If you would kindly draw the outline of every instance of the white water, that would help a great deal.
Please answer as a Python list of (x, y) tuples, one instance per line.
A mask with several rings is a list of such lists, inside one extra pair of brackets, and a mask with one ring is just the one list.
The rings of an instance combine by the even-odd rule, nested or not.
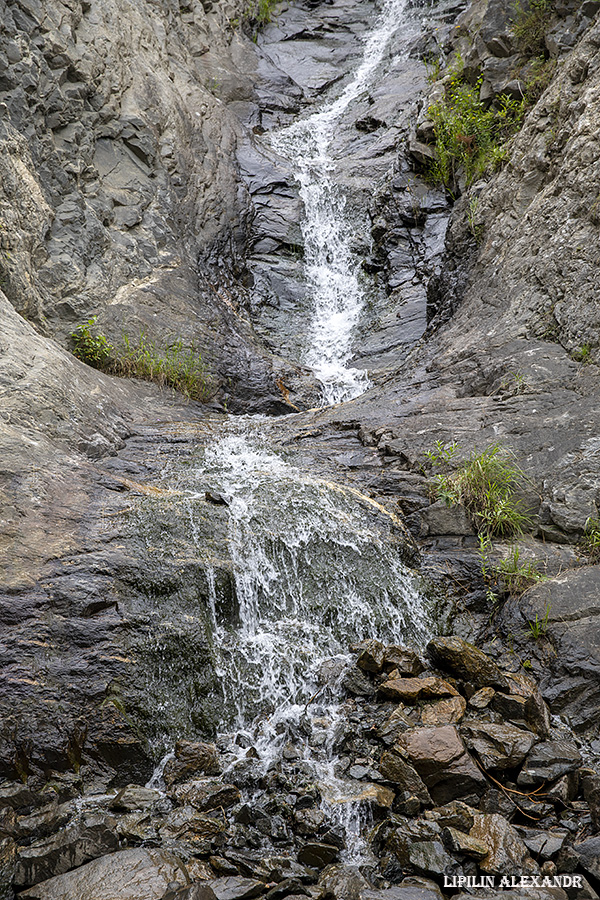
[[(225, 612), (213, 587), (211, 602), (216, 666), (223, 689), (231, 733), (230, 756), (233, 765), (244, 753), (234, 744), (235, 732), (245, 732), (258, 752), (263, 773), (290, 743), (321, 786), (329, 820), (336, 822), (345, 830), (348, 856), (354, 863), (363, 859), (362, 833), (369, 805), (356, 800), (364, 792), (365, 784), (336, 776), (337, 745), (348, 712), (339, 678), (350, 658), (349, 647), (354, 642), (375, 636), (389, 643), (422, 643), (434, 629), (417, 581), (401, 560), (395, 535), (393, 517), (367, 497), (299, 470), (291, 460), (263, 447), (268, 423), (252, 419), (230, 424), (224, 436), (205, 450), (198, 461), (179, 475), (177, 487), (187, 495), (193, 535), (195, 515), (203, 515), (206, 484), (229, 498), (228, 546), (239, 610), (232, 621), (230, 609)], [(327, 684), (321, 676), (324, 664), (335, 673)]]
[(368, 374), (351, 366), (352, 339), (364, 302), (364, 295), (360, 284), (358, 264), (351, 251), (349, 233), (344, 211), (345, 199), (335, 182), (335, 166), (332, 151), (337, 129), (346, 110), (371, 84), (386, 53), (391, 38), (402, 20), (407, 0), (386, 0), (381, 13), (364, 46), (362, 60), (356, 72), (339, 97), (318, 112), (273, 135), (272, 144), (275, 150), (292, 161), (305, 208), (305, 220), (302, 224), (305, 247), (305, 273), (308, 291), (312, 299), (313, 311), (305, 362), (311, 367), (322, 384), (324, 400), (328, 405), (349, 400), (363, 393), (369, 385)]

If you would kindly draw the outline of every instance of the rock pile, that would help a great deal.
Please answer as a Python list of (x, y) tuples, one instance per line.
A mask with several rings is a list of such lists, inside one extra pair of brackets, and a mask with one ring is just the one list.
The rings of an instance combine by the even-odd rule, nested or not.
[(370, 861), (357, 869), (346, 847), (346, 837), (327, 802), (327, 784), (314, 782), (307, 761), (311, 747), (320, 744), (323, 720), (304, 718), (276, 758), (266, 764), (247, 735), (238, 735), (235, 754), (224, 736), (217, 745), (180, 740), (164, 769), (162, 790), (134, 785), (103, 795), (87, 795), (77, 774), (55, 775), (43, 786), (7, 782), (0, 788), (2, 884), (6, 898), (14, 885), (22, 900), (116, 900), (143, 896), (149, 900), (240, 900), (254, 897), (377, 900), (432, 900), (465, 884), (485, 884), (484, 876), (531, 878), (543, 897), (592, 900), (600, 866), (600, 776), (584, 766), (577, 739), (553, 727), (534, 678), (501, 669), (488, 654), (453, 635), (430, 641), (425, 660), (412, 650), (368, 640), (357, 647), (356, 663), (343, 673), (346, 719), (335, 724), (333, 747), (336, 769), (352, 796), (370, 811), (372, 824), (364, 834)]

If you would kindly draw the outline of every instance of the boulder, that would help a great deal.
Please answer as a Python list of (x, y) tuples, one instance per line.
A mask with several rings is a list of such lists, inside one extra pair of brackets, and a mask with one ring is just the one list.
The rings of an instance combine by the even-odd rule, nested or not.
[(489, 846), (485, 844), (463, 831), (447, 826), (442, 830), (442, 839), (447, 849), (452, 853), (456, 853), (470, 857), (479, 860), (483, 859), (489, 854)]
[(183, 784), (174, 786), (170, 789), (169, 794), (180, 803), (189, 803), (200, 811), (206, 811), (222, 807), (227, 808), (238, 802), (240, 798), (240, 791), (235, 785), (223, 783), (213, 779), (197, 779)]
[(460, 728), (461, 737), (470, 751), (475, 751), (479, 760), (486, 769), (509, 769), (517, 767), (521, 764), (537, 740), (536, 736), (532, 733), (510, 725), (468, 722), (463, 724)]
[(421, 659), (415, 651), (400, 645), (389, 645), (384, 648), (383, 665), (384, 670), (389, 671), (396, 669), (401, 676), (418, 676), (424, 671), (425, 667)]
[(522, 874), (525, 860), (529, 857), (529, 851), (513, 827), (503, 816), (496, 814), (478, 815), (470, 832), (470, 836), (487, 847), (489, 852), (484, 858), (479, 861), (479, 866), (482, 872), (499, 875)]
[(312, 868), (321, 869), (333, 862), (339, 857), (339, 849), (331, 845), (318, 842), (309, 842), (302, 847), (297, 856), (299, 862)]
[(170, 884), (177, 882), (183, 885), (184, 879), (179, 858), (172, 854), (161, 850), (136, 848), (124, 850), (99, 858), (65, 874), (52, 878), (33, 887), (28, 888), (19, 895), (20, 900), (141, 900), (161, 900)]
[(447, 725), (433, 728), (416, 728), (406, 732), (398, 738), (396, 746), (399, 752), (405, 756), (418, 773), (427, 787), (434, 802), (441, 804), (465, 795), (483, 793), (487, 786), (485, 778), (466, 750), (455, 725)]
[(265, 886), (264, 882), (253, 879), (234, 876), (230, 876), (212, 880), (209, 885), (218, 900), (250, 900), (265, 892)]
[(423, 725), (430, 725), (437, 726), (447, 724), (455, 724), (461, 722), (465, 714), (467, 703), (465, 699), (460, 696), (445, 699), (433, 703), (429, 703), (424, 705), (421, 710), (421, 721)]
[(195, 742), (180, 740), (175, 743), (174, 758), (167, 762), (163, 775), (165, 783), (169, 786), (175, 783), (186, 781), (191, 777), (199, 774), (210, 775), (218, 775), (221, 771), (217, 748), (213, 743)]
[(525, 786), (536, 786), (548, 781), (553, 781), (568, 773), (575, 771), (580, 768), (582, 762), (581, 755), (574, 744), (566, 741), (547, 741), (538, 744), (534, 747), (520, 773), (518, 779), (518, 784)]
[(406, 703), (415, 703), (419, 700), (433, 698), (458, 696), (458, 691), (443, 679), (434, 676), (419, 678), (410, 678), (392, 677), (382, 683), (378, 689), (378, 695), (383, 698)]
[(19, 849), (15, 878), (15, 884), (20, 887), (34, 885), (66, 872), (87, 862), (119, 849), (116, 819), (101, 813), (84, 813), (80, 820), (48, 838), (40, 840)]
[(139, 810), (147, 810), (163, 796), (160, 791), (136, 785), (130, 785), (120, 790), (110, 804), (110, 809), (129, 812)]
[(358, 667), (367, 672), (376, 673), (381, 672), (384, 662), (384, 657), (385, 649), (383, 644), (376, 640), (369, 640), (362, 644), (357, 660)]
[(472, 644), (456, 636), (434, 638), (427, 646), (427, 652), (434, 665), (473, 685), (477, 688), (488, 687), (497, 687), (505, 690), (507, 683), (506, 678), (497, 665), (492, 659)]
[(387, 781), (393, 784), (402, 802), (406, 801), (410, 798), (415, 798), (420, 806), (431, 806), (431, 798), (425, 785), (415, 769), (397, 752), (391, 751), (383, 752), (379, 768), (382, 777)]
[(548, 708), (542, 697), (539, 687), (533, 678), (520, 673), (505, 673), (509, 693), (499, 691), (495, 693), (490, 702), (491, 708), (505, 719), (513, 722), (524, 723), (543, 738), (548, 736), (550, 732), (550, 721)]

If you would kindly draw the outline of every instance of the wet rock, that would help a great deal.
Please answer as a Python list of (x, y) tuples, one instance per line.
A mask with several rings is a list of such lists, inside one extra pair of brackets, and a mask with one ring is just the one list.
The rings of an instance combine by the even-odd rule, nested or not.
[(115, 771), (113, 783), (117, 785), (126, 785), (130, 783), (143, 784), (147, 782), (152, 773), (154, 766), (147, 743), (135, 730), (126, 716), (114, 704), (110, 703), (94, 711), (88, 720), (85, 747), (86, 755)]
[(170, 883), (183, 881), (180, 860), (175, 856), (162, 850), (137, 848), (120, 851), (97, 859), (69, 872), (27, 889), (19, 895), (24, 900), (100, 900), (122, 900), (126, 897), (142, 897), (146, 900), (161, 900)]
[[(209, 885), (201, 883), (197, 883), (177, 890), (174, 895), (173, 900), (217, 900), (216, 894)], [(160, 900), (164, 900), (164, 894), (162, 899)]]
[(305, 888), (301, 882), (296, 879), (285, 879), (266, 893), (265, 900), (281, 900), (281, 898), (296, 897), (303, 897), (309, 895), (309, 891)]
[(16, 845), (13, 839), (9, 837), (0, 837), (0, 897), (4, 900), (12, 900), (16, 867)]
[(143, 843), (146, 846), (157, 846), (159, 843), (159, 834), (156, 826), (152, 821), (149, 813), (143, 812), (133, 812), (119, 817), (117, 825), (118, 835), (126, 841), (128, 846), (132, 846)]
[(359, 900), (442, 900), (443, 895), (435, 882), (425, 878), (415, 877), (404, 878), (401, 884), (392, 886), (388, 888), (379, 890), (370, 889), (361, 894)]
[(427, 646), (427, 653), (436, 666), (472, 684), (477, 688), (486, 687), (498, 687), (502, 689), (506, 689), (506, 678), (494, 661), (475, 646), (456, 636), (435, 638)]
[(66, 828), (57, 834), (19, 849), (15, 880), (16, 886), (26, 886), (33, 885), (64, 873), (73, 868), (118, 849), (119, 845), (115, 819), (106, 815), (94, 813), (87, 813), (82, 816), (80, 821)]
[(180, 803), (189, 803), (200, 811), (206, 811), (222, 807), (227, 808), (238, 802), (240, 798), (240, 791), (235, 785), (227, 784), (211, 779), (197, 779), (186, 783), (172, 787), (168, 793)]
[(159, 829), (161, 837), (165, 840), (184, 841), (193, 852), (204, 852), (211, 847), (211, 840), (226, 830), (226, 826), (222, 816), (214, 817), (204, 814), (191, 806), (185, 805), (177, 808), (168, 814), (162, 822)]
[(524, 722), (538, 734), (542, 737), (547, 737), (550, 732), (550, 721), (548, 708), (534, 679), (519, 673), (505, 673), (509, 693), (501, 692), (496, 692), (490, 703), (491, 708), (505, 719), (515, 722)]
[(532, 855), (545, 861), (555, 858), (564, 845), (565, 840), (568, 836), (568, 832), (564, 831), (536, 831), (532, 829), (519, 829), (525, 844)]
[(398, 753), (392, 750), (384, 753), (381, 760), (379, 768), (382, 777), (394, 785), (401, 802), (406, 802), (411, 798), (415, 798), (419, 807), (431, 805), (431, 798), (423, 781), (414, 768)]
[(447, 724), (456, 724), (462, 721), (466, 711), (467, 703), (465, 699), (459, 695), (445, 700), (440, 700), (435, 703), (425, 704), (421, 710), (421, 721), (423, 725), (437, 726)]
[(297, 856), (299, 862), (304, 865), (309, 866), (312, 868), (321, 869), (328, 865), (336, 860), (339, 854), (339, 849), (331, 845), (317, 842), (309, 842), (302, 847)]
[(382, 683), (378, 689), (378, 695), (384, 698), (400, 702), (415, 703), (419, 700), (433, 698), (458, 696), (458, 691), (447, 682), (435, 676), (420, 678), (408, 678), (392, 677)]
[(465, 507), (460, 504), (449, 506), (442, 499), (421, 510), (419, 514), (421, 522), (421, 537), (444, 535), (451, 535), (462, 536), (475, 534), (475, 530), (471, 519)]
[(474, 809), (461, 801), (456, 800), (426, 812), (425, 817), (434, 820), (442, 828), (449, 827), (455, 830), (459, 830), (466, 834), (468, 834), (473, 826), (476, 813)]
[(447, 849), (452, 853), (458, 853), (479, 860), (485, 858), (489, 852), (489, 847), (485, 844), (460, 830), (447, 826), (442, 830), (442, 839)]
[(16, 821), (16, 831), (21, 841), (25, 838), (38, 838), (45, 837), (57, 831), (65, 825), (74, 817), (76, 810), (74, 805), (70, 802), (63, 804), (56, 802), (27, 816), (19, 816)]
[(370, 640), (363, 644), (358, 656), (356, 663), (363, 671), (374, 673), (380, 673), (384, 665), (385, 651), (384, 645), (381, 642), (374, 640)]
[(495, 690), (490, 687), (485, 687), (475, 692), (469, 699), (468, 703), (470, 707), (481, 710), (487, 708), (495, 695)]
[(530, 754), (518, 778), (518, 784), (526, 786), (536, 786), (547, 781), (552, 781), (570, 772), (577, 770), (581, 765), (581, 756), (575, 745), (564, 741), (548, 741), (537, 744)]
[(418, 676), (425, 670), (425, 666), (416, 652), (408, 648), (398, 645), (389, 645), (384, 648), (383, 663), (383, 667), (386, 671), (397, 670), (401, 676)]
[(37, 807), (41, 806), (46, 802), (46, 798), (38, 792), (33, 790), (22, 782), (6, 782), (0, 786), (0, 809), (8, 807), (18, 810), (30, 807)]
[(523, 761), (537, 740), (534, 734), (512, 726), (483, 723), (469, 723), (461, 725), (460, 734), (469, 750), (476, 752), (478, 758), (486, 769), (508, 769), (518, 767)]
[(580, 771), (581, 783), (584, 797), (589, 806), (594, 831), (600, 831), (600, 777), (594, 770), (586, 769)]
[(209, 885), (218, 900), (249, 900), (264, 893), (265, 887), (264, 882), (252, 879), (230, 876), (211, 881)]
[(586, 873), (596, 880), (600, 880), (600, 837), (594, 836), (572, 846), (579, 859), (579, 863)]
[(501, 815), (509, 821), (513, 818), (517, 810), (516, 804), (503, 792), (494, 788), (489, 788), (484, 794), (480, 800), (479, 809), (481, 813), (496, 813)]
[(162, 795), (160, 791), (136, 785), (130, 785), (120, 790), (110, 804), (109, 808), (114, 810), (123, 811), (148, 810), (155, 803), (161, 799)]
[(373, 683), (366, 673), (355, 667), (350, 667), (344, 676), (342, 682), (343, 686), (348, 693), (353, 696), (368, 698), (374, 696), (376, 690)]
[(218, 775), (221, 771), (217, 749), (214, 744), (199, 742), (177, 741), (175, 745), (175, 757), (167, 762), (163, 775), (165, 783), (169, 786), (173, 784), (187, 780), (192, 776), (199, 774), (210, 775)]
[(476, 817), (470, 836), (488, 847), (489, 851), (488, 855), (478, 863), (481, 871), (490, 874), (498, 874), (509, 875), (522, 873), (524, 864), (529, 855), (529, 851), (513, 827), (502, 816), (495, 814), (487, 814)]
[(400, 736), (396, 746), (416, 770), (424, 782), (434, 802), (441, 804), (453, 799), (470, 794), (481, 794), (487, 786), (485, 778), (468, 754), (455, 726), (448, 725), (435, 728), (416, 728)]
[(389, 717), (382, 726), (378, 729), (378, 735), (384, 743), (388, 746), (396, 742), (398, 736), (409, 728), (414, 727), (414, 722), (407, 716), (401, 704)]

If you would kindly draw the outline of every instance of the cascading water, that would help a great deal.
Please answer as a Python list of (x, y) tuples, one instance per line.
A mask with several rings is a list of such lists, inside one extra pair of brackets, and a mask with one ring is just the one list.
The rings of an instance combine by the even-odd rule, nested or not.
[(407, 0), (387, 0), (373, 30), (365, 43), (362, 62), (340, 96), (318, 112), (273, 135), (270, 139), (275, 150), (293, 163), (305, 209), (305, 219), (303, 223), (305, 274), (308, 292), (312, 297), (313, 310), (305, 361), (314, 371), (322, 386), (325, 403), (332, 404), (352, 399), (361, 394), (369, 385), (368, 374), (349, 365), (352, 353), (352, 337), (362, 309), (364, 298), (359, 276), (358, 262), (352, 254), (349, 230), (344, 213), (345, 199), (335, 182), (332, 146), (338, 124), (344, 113), (369, 85), (373, 79), (404, 13)]
[(420, 642), (432, 631), (431, 619), (415, 578), (401, 560), (402, 531), (394, 516), (365, 495), (301, 471), (291, 460), (263, 447), (268, 423), (257, 418), (229, 424), (224, 437), (204, 450), (199, 459), (179, 473), (177, 487), (187, 498), (193, 531), (196, 509), (205, 507), (204, 486), (208, 484), (227, 500), (229, 509), (228, 551), (232, 562), (237, 609), (222, 609), (217, 590), (212, 592), (214, 647), (231, 731), (230, 740), (222, 739), (233, 767), (244, 754), (235, 741), (236, 733), (244, 732), (258, 754), (263, 774), (280, 758), (289, 742), (319, 785), (330, 821), (337, 822), (345, 833), (348, 858), (358, 863), (365, 856), (361, 837), (368, 787), (341, 776), (337, 770), (336, 745), (346, 708), (340, 700), (340, 679), (347, 664), (350, 644), (374, 636), (391, 643)]

